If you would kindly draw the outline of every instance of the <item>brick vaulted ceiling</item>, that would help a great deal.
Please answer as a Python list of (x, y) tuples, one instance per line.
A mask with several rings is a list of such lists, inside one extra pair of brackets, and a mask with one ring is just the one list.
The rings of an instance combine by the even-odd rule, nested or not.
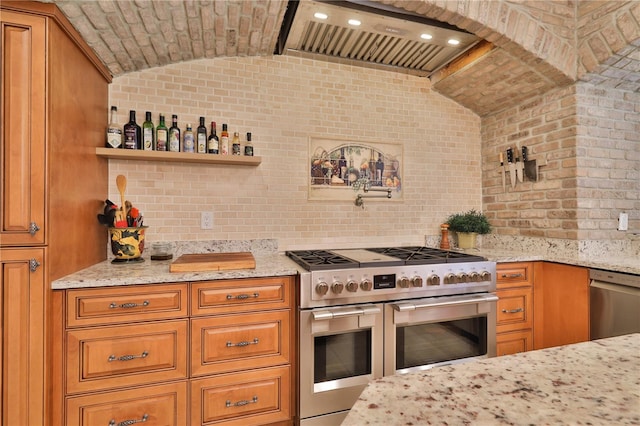
[[(486, 40), (477, 49), (431, 76), (432, 88), (482, 116), (494, 113), (518, 104), (529, 97), (580, 80), (640, 93), (640, 2), (615, 0), (511, 0), (491, 1), (469, 0), (373, 0), (457, 26)], [(288, 3), (283, 0), (45, 0), (56, 3), (114, 76), (140, 70), (193, 59), (244, 56), (272, 56)]]

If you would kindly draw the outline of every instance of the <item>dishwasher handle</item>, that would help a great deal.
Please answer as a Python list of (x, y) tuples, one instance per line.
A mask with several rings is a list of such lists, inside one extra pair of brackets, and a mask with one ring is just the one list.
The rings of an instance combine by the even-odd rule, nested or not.
[(631, 296), (640, 297), (640, 288), (633, 287), (625, 285), (617, 284), (595, 280), (591, 280), (590, 285), (591, 288), (596, 288), (617, 293), (625, 294)]

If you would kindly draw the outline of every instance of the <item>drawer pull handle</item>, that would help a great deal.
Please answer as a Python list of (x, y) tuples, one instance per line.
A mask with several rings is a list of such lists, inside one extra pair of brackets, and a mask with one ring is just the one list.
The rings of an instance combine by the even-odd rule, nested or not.
[(148, 420), (149, 416), (148, 414), (144, 414), (141, 419), (134, 419), (124, 420), (120, 422), (116, 422), (116, 420), (115, 419), (111, 419), (109, 423), (109, 426), (126, 426), (133, 425), (133, 424), (146, 422)]
[(516, 308), (518, 309), (513, 309), (509, 310), (505, 309), (502, 309), (502, 313), (508, 313), (510, 314), (515, 313), (519, 313), (524, 311), (524, 309), (522, 308)]
[(29, 232), (31, 236), (35, 236), (36, 233), (41, 229), (35, 222), (31, 222), (28, 228), (28, 232)]
[(259, 297), (259, 293), (256, 292), (252, 294), (254, 295), (242, 294), (240, 294), (236, 296), (229, 294), (226, 297), (227, 300), (237, 299), (238, 300), (245, 300), (251, 298), (257, 298)]
[(516, 273), (514, 274), (502, 274), (502, 278), (522, 278), (523, 276), (524, 275), (520, 273)]
[(256, 403), (258, 402), (258, 398), (259, 397), (255, 396), (250, 400), (243, 400), (233, 403), (227, 399), (226, 404), (225, 404), (227, 408), (232, 407), (239, 407), (247, 405), (252, 403)]
[(226, 344), (226, 347), (243, 347), (248, 346), (253, 344), (257, 344), (259, 343), (259, 339), (258, 338), (254, 338), (252, 342), (246, 341), (241, 341), (237, 343), (233, 343), (230, 341), (229, 340)]
[(114, 355), (110, 355), (108, 358), (108, 362), (119, 361), (128, 361), (133, 360), (139, 358), (145, 358), (148, 356), (148, 352), (144, 351), (142, 354), (138, 355), (125, 355), (118, 357)]
[(150, 305), (150, 301), (146, 300), (142, 303), (127, 303), (119, 304), (119, 305), (113, 302), (109, 305), (109, 309), (121, 308), (125, 309), (139, 307), (145, 307)]

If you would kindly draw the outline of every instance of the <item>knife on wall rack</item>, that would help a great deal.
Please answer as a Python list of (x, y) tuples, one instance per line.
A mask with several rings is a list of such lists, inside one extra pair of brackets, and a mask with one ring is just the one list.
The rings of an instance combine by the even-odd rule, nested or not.
[(505, 175), (506, 171), (504, 165), (504, 156), (502, 150), (499, 154), (499, 158), (500, 162), (499, 172), (501, 176), (502, 186), (503, 192), (507, 191), (506, 190), (506, 179)]
[(513, 150), (510, 146), (506, 151), (507, 157), (507, 161), (508, 163), (510, 180), (512, 188), (515, 188), (516, 182), (516, 170), (515, 165), (513, 161), (514, 159), (513, 154)]

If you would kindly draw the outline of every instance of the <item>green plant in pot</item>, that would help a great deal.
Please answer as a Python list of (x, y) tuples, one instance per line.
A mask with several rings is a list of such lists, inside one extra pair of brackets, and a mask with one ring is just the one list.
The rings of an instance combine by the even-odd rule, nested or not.
[(449, 216), (446, 222), (449, 226), (449, 230), (457, 233), (458, 237), (458, 248), (474, 248), (476, 245), (476, 238), (477, 234), (488, 234), (491, 230), (491, 226), (486, 216), (481, 212), (472, 209), (468, 211), (460, 213), (456, 213)]

